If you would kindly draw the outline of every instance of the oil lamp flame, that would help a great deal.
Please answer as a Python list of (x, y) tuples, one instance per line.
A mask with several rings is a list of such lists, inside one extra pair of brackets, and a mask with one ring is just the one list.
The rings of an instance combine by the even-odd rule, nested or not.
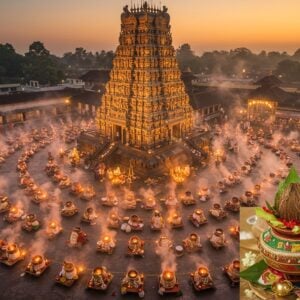
[(131, 272), (130, 270), (128, 274), (130, 278), (136, 278), (137, 276), (137, 272), (135, 270), (131, 270)]
[(198, 272), (202, 277), (204, 277), (208, 276), (208, 269), (205, 267), (199, 267)]
[(168, 281), (169, 281), (173, 280), (174, 276), (174, 273), (171, 271), (167, 270), (163, 272), (163, 278)]
[(109, 242), (110, 240), (110, 238), (107, 234), (106, 237), (105, 235), (103, 239), (104, 241), (105, 242)]

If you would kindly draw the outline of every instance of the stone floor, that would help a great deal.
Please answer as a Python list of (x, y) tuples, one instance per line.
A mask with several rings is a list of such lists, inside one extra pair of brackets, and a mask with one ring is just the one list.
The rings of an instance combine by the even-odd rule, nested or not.
[[(17, 240), (23, 242), (27, 249), (41, 247), (45, 252), (45, 256), (54, 261), (49, 269), (39, 278), (32, 278), (28, 275), (21, 276), (30, 257), (10, 268), (0, 264), (0, 300), (13, 299), (81, 299), (115, 299), (138, 298), (134, 295), (120, 296), (120, 283), (125, 271), (129, 266), (134, 267), (145, 274), (145, 299), (158, 299), (163, 298), (158, 295), (158, 276), (161, 270), (161, 261), (154, 251), (154, 244), (160, 234), (152, 232), (149, 225), (151, 216), (151, 212), (138, 208), (135, 212), (144, 219), (145, 229), (138, 235), (145, 240), (145, 257), (137, 259), (125, 257), (127, 242), (130, 235), (119, 230), (116, 235), (117, 241), (117, 246), (112, 256), (96, 253), (96, 244), (101, 232), (101, 222), (94, 226), (85, 225), (81, 224), (82, 229), (88, 233), (89, 242), (81, 249), (71, 249), (67, 247), (66, 242), (73, 227), (80, 225), (80, 217), (88, 204), (77, 198), (70, 196), (67, 190), (60, 191), (55, 185), (50, 182), (43, 169), (47, 161), (47, 152), (57, 153), (57, 145), (53, 144), (36, 154), (29, 162), (29, 169), (35, 180), (49, 191), (57, 190), (62, 200), (72, 199), (78, 206), (81, 213), (71, 218), (62, 218), (64, 232), (54, 240), (48, 242), (43, 236), (42, 231), (35, 233), (27, 233), (21, 230), (19, 225), (8, 225), (0, 219), (0, 231), (12, 226)], [(208, 211), (211, 207), (213, 202), (221, 203), (235, 195), (240, 197), (246, 189), (261, 181), (262, 177), (270, 172), (270, 168), (280, 167), (280, 163), (277, 157), (268, 150), (264, 150), (263, 159), (249, 177), (245, 177), (242, 184), (231, 189), (229, 193), (223, 196), (215, 193), (213, 198), (205, 203), (197, 202), (196, 206), (182, 208), (184, 219), (184, 229), (170, 230), (175, 244), (180, 244), (183, 238), (194, 231), (200, 234), (203, 248), (199, 254), (185, 254), (177, 259), (177, 273), (182, 293), (177, 299), (184, 299), (188, 300), (197, 299), (239, 299), (239, 289), (231, 287), (228, 279), (220, 269), (239, 255), (238, 241), (231, 237), (228, 230), (229, 226), (237, 223), (239, 219), (239, 214), (230, 213), (224, 221), (218, 221), (209, 216)], [(177, 188), (177, 192), (191, 190), (195, 195), (199, 185), (204, 183), (212, 186), (219, 180), (226, 171), (235, 169), (251, 153), (244, 153), (238, 157), (234, 154), (230, 155), (225, 163), (218, 168), (212, 165), (205, 169), (197, 171), (196, 175), (192, 176), (184, 186)], [(0, 170), (0, 177), (5, 179), (6, 183), (4, 190), (13, 201), (21, 200), (30, 212), (36, 213), (42, 220), (48, 214), (24, 196), (23, 191), (19, 189), (17, 181), (16, 162), (20, 151), (9, 158)], [(66, 259), (85, 265), (85, 273), (72, 288), (66, 288), (56, 285), (54, 279), (61, 269), (61, 263)], [(206, 264), (209, 268), (217, 289), (196, 294), (189, 283), (189, 272), (196, 270), (198, 262)], [(93, 268), (104, 264), (114, 275), (113, 282), (106, 293), (90, 291), (86, 290), (86, 284), (91, 274)], [(71, 178), (85, 182), (90, 182), (94, 185), (97, 192), (97, 198), (93, 201), (103, 219), (109, 210), (100, 205), (99, 200), (105, 193), (105, 183), (95, 182), (92, 174), (83, 170), (71, 172), (69, 167), (65, 167)], [(218, 227), (224, 228), (229, 244), (224, 249), (214, 250), (206, 238)], [(198, 230), (188, 220), (188, 215), (198, 206), (204, 210), (209, 222)], [(173, 185), (166, 181), (158, 184), (153, 188), (158, 197), (168, 194)], [(260, 201), (273, 199), (276, 187), (271, 186), (264, 190)], [(136, 192), (145, 186), (143, 182), (137, 181), (133, 187)], [(175, 297), (168, 296), (164, 299), (172, 299)], [(121, 188), (118, 195), (122, 195)]]

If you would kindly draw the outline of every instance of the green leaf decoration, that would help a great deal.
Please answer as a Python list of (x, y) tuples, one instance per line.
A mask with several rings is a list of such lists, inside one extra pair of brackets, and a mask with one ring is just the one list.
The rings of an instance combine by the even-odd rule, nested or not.
[(274, 207), (272, 206), (271, 205), (267, 200), (266, 203), (267, 208), (273, 211), (274, 211)]
[(297, 234), (300, 233), (300, 226), (294, 226), (294, 229), (293, 227), (292, 232)]
[(269, 222), (272, 221), (278, 221), (276, 217), (272, 214), (267, 212), (260, 207), (256, 207), (256, 214), (259, 218), (260, 217)]
[(286, 226), (281, 221), (275, 220), (270, 220), (272, 221), (268, 221), (275, 227), (282, 228), (286, 228)]
[(256, 283), (258, 282), (258, 280), (262, 274), (268, 267), (268, 266), (263, 259), (257, 263), (253, 265), (245, 270), (240, 272), (240, 277), (251, 282)]
[(300, 183), (300, 177), (297, 172), (295, 168), (296, 167), (292, 167), (288, 175), (285, 180), (280, 183), (275, 197), (274, 208), (276, 211), (277, 209), (278, 211), (280, 198), (285, 189), (287, 188), (289, 184), (294, 183)]

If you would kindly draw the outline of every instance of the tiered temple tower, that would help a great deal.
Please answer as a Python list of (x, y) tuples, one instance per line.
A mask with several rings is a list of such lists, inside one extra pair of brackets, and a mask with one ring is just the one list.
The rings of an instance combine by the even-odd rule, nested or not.
[(161, 10), (150, 6), (145, 2), (141, 8), (129, 8), (125, 6), (121, 15), (121, 31), (112, 70), (110, 74), (110, 79), (106, 86), (106, 91), (102, 98), (102, 102), (98, 112), (98, 122), (101, 135), (139, 149), (148, 150), (169, 143), (190, 133), (193, 125), (192, 110), (184, 85), (180, 78), (181, 74), (176, 59), (170, 31), (170, 17), (165, 6)]

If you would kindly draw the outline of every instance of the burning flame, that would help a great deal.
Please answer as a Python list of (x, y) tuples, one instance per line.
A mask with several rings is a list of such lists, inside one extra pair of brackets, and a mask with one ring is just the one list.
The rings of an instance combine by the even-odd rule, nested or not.
[(189, 165), (186, 165), (182, 166), (176, 166), (170, 169), (170, 175), (172, 179), (173, 179), (175, 183), (180, 184), (184, 182), (190, 174), (190, 167)]
[(107, 170), (108, 179), (110, 180), (113, 185), (120, 185), (125, 183), (125, 175), (121, 170), (119, 166), (117, 166), (117, 167), (113, 169), (111, 168)]
[(163, 278), (168, 281), (169, 281), (173, 280), (174, 276), (174, 272), (167, 270), (163, 272)]

